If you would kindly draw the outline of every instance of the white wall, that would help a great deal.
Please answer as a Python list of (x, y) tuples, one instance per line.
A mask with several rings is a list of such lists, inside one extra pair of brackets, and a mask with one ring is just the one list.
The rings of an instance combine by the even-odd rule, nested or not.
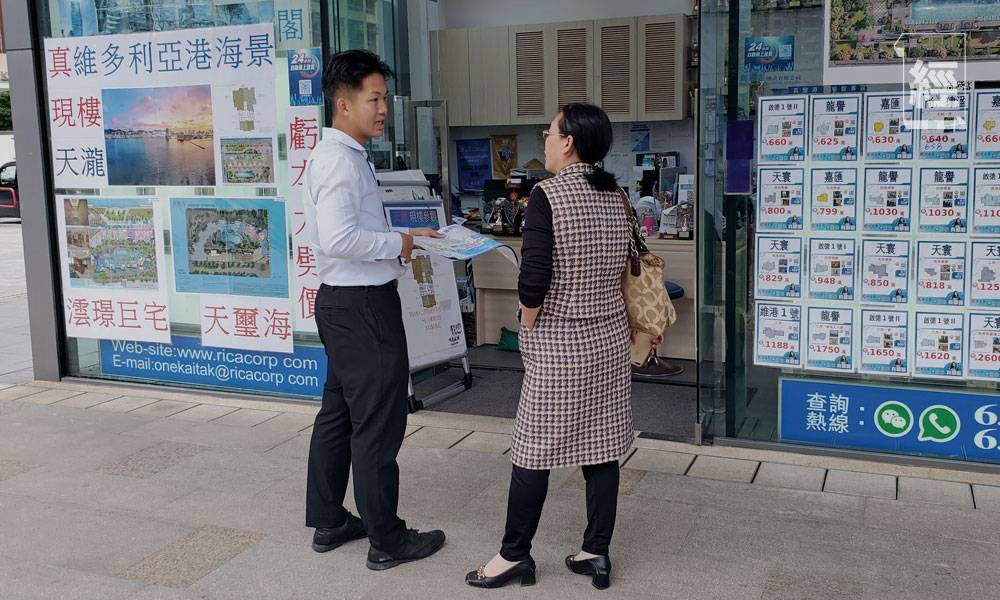
[(484, 27), (632, 17), (639, 16), (677, 14), (682, 13), (691, 14), (695, 0), (481, 0), (438, 0), (438, 16), (441, 29)]

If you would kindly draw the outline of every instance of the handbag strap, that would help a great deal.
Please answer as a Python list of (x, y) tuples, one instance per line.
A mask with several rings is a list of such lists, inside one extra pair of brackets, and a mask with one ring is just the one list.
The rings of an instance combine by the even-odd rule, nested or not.
[(644, 237), (641, 232), (635, 211), (626, 193), (623, 188), (619, 188), (618, 191), (622, 199), (625, 211), (629, 229), (629, 257), (631, 274), (637, 278), (641, 273), (640, 260), (640, 255), (648, 252)]

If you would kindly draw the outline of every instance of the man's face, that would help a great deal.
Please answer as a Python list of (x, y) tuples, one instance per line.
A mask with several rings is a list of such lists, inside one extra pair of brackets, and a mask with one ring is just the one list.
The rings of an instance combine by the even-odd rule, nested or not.
[(353, 135), (367, 139), (382, 136), (384, 132), (385, 119), (387, 112), (387, 88), (385, 80), (381, 74), (374, 73), (367, 76), (362, 80), (360, 89), (354, 90), (347, 90), (337, 101), (338, 110), (335, 119), (337, 126), (349, 131)]

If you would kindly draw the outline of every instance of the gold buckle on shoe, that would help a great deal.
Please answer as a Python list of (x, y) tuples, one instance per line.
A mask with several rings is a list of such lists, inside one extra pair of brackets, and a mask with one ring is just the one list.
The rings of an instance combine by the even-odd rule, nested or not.
[(485, 568), (486, 564), (482, 565), (477, 568), (476, 575), (478, 580), (483, 580), (487, 578), (485, 572)]

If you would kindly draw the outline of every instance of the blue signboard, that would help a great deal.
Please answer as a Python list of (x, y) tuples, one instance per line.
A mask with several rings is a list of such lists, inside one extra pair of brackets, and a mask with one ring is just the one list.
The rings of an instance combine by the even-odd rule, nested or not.
[(295, 346), (293, 354), (227, 349), (202, 346), (198, 337), (173, 335), (171, 344), (113, 340), (100, 340), (100, 367), (102, 375), (198, 385), (276, 395), (320, 397), (328, 364), (324, 350), (321, 346)]
[(324, 102), (322, 78), (323, 62), (321, 48), (309, 48), (311, 49), (289, 51), (288, 57), (289, 79), (289, 98), (291, 106), (307, 106), (311, 105), (322, 106)]
[(794, 36), (769, 36), (765, 37), (748, 37), (744, 39), (744, 73), (762, 73), (794, 71)]
[(456, 141), (457, 159), (459, 182), (459, 189), (463, 191), (482, 190), (486, 179), (492, 177), (491, 148), (491, 143), (489, 138), (461, 140)]
[(825, 380), (783, 378), (780, 383), (780, 439), (784, 441), (899, 453), (926, 455), (953, 459), (1000, 462), (1000, 398), (995, 394), (983, 394), (914, 387), (865, 385)]

